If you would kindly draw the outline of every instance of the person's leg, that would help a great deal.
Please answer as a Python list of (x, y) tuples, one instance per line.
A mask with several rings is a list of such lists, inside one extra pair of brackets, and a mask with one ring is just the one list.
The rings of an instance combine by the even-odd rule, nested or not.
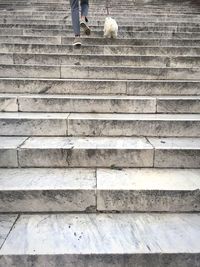
[(71, 10), (71, 12), (72, 24), (75, 36), (80, 36), (80, 27), (79, 12), (79, 0), (70, 0)]
[(80, 24), (84, 31), (86, 35), (90, 35), (91, 31), (87, 24), (88, 20), (87, 18), (88, 14), (89, 6), (88, 0), (81, 0), (81, 20)]
[(81, 19), (85, 19), (87, 23), (87, 18), (88, 14), (89, 6), (88, 0), (81, 0)]

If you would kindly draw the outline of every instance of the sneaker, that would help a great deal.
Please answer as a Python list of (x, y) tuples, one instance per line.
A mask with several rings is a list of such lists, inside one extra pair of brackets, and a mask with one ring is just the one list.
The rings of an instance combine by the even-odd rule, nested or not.
[(81, 41), (80, 36), (76, 36), (74, 40), (73, 45), (75, 47), (80, 47), (81, 45)]
[(87, 22), (83, 20), (81, 20), (80, 23), (81, 28), (83, 29), (86, 35), (90, 35), (91, 33), (91, 31), (88, 25), (87, 26)]

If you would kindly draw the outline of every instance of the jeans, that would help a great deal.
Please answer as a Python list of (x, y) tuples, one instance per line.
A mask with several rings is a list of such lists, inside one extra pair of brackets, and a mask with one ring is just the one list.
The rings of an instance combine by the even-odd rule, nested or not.
[[(79, 0), (70, 0), (71, 10), (72, 24), (75, 36), (76, 35), (80, 35), (80, 27), (79, 10)], [(81, 0), (81, 16), (83, 16), (87, 17), (88, 13), (89, 6), (88, 1), (89, 0)]]

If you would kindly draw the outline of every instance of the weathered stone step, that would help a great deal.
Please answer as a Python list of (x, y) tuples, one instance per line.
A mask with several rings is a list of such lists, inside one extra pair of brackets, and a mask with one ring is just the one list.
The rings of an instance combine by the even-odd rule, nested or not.
[[(166, 38), (177, 39), (181, 38), (184, 39), (200, 39), (200, 33), (193, 32), (189, 33), (185, 32), (170, 32), (160, 31), (156, 32), (144, 31), (139, 32), (137, 31), (133, 32), (133, 31), (122, 31), (118, 33), (118, 37), (121, 38), (141, 38), (168, 39)], [(66, 30), (62, 29), (58, 30), (44, 29), (31, 29), (9, 28), (11, 29), (2, 28), (1, 30), (2, 34), (1, 35), (9, 34), (7, 35), (21, 34), (20, 32), (16, 33), (15, 34), (15, 30), (22, 30), (22, 35), (41, 36), (61, 36), (65, 37), (65, 36), (69, 37), (73, 37), (74, 35), (72, 31), (73, 30)], [(103, 35), (103, 31), (93, 31), (92, 33), (92, 37), (102, 37), (104, 40)]]
[(62, 53), (58, 54), (48, 54), (20, 53), (0, 53), (0, 64), (14, 64), (19, 65), (23, 64), (30, 65), (71, 65), (90, 66), (97, 65), (97, 61), (100, 66), (117, 66), (146, 67), (173, 67), (179, 68), (186, 67), (184, 68), (200, 67), (200, 52), (198, 56), (177, 56), (151, 55), (153, 56), (147, 55), (137, 55), (133, 56), (129, 55), (120, 55), (112, 54), (114, 55), (96, 54), (97, 55), (89, 54), (79, 54), (75, 55)]
[[(175, 39), (180, 39), (178, 38), (187, 39), (200, 39), (200, 33), (192, 32), (181, 32), (157, 31), (140, 31), (142, 32), (134, 31), (136, 32), (130, 31), (120, 31), (118, 35), (119, 39), (122, 38), (130, 38), (139, 39), (141, 38), (146, 39), (144, 38), (153, 39), (168, 39), (166, 38)], [(72, 37), (73, 37), (73, 33), (72, 30), (68, 30), (60, 29), (56, 30), (52, 29), (37, 29), (9, 28), (2, 28), (0, 34), (1, 35), (18, 35), (39, 36), (45, 36), (49, 37), (54, 36), (60, 36), (64, 37), (67, 36), (67, 38)], [(104, 41), (103, 35), (103, 31), (93, 31), (92, 33), (92, 37), (88, 38), (89, 39), (93, 37), (94, 38), (101, 37)]]
[(101, 169), (97, 169), (96, 179), (97, 177), (97, 211), (124, 211), (128, 212), (133, 211), (144, 211), (148, 212), (153, 211), (166, 211), (170, 212), (189, 211), (200, 211), (200, 205), (197, 199), (200, 186), (199, 176), (200, 174), (200, 170), (163, 169), (157, 169), (154, 168), (150, 169), (125, 169), (119, 170)]
[[(142, 19), (139, 17), (133, 20), (127, 19), (129, 18), (124, 19), (122, 18), (117, 20), (119, 27), (119, 31), (142, 31), (146, 30), (151, 31), (164, 31), (185, 32), (199, 32), (200, 20), (195, 19), (181, 20), (170, 19), (168, 20), (155, 20), (155, 18), (150, 19), (146, 18)], [(72, 27), (71, 22), (71, 18), (65, 19), (65, 16), (62, 20), (54, 19), (50, 19), (52, 20), (37, 18), (33, 19), (27, 18), (20, 19), (10, 18), (5, 17), (5, 18), (0, 19), (0, 28), (8, 28), (19, 27), (25, 25), (26, 28), (33, 26), (33, 28), (37, 26), (41, 28), (43, 27), (53, 29), (55, 25), (58, 28), (71, 29)], [(90, 20), (90, 26), (92, 30), (102, 30), (104, 25), (105, 19), (100, 20), (100, 19), (95, 18)], [(186, 24), (189, 23), (189, 25)]]
[[(82, 39), (83, 49), (85, 45), (96, 46), (116, 45), (119, 46), (157, 46), (164, 47), (168, 46), (173, 47), (177, 46), (180, 47), (199, 47), (200, 43), (200, 39), (150, 39), (140, 38), (132, 39), (128, 38), (124, 39), (116, 39), (94, 38), (87, 38), (83, 37)], [(30, 48), (38, 44), (55, 45), (69, 45), (71, 46), (74, 39), (73, 37), (50, 36), (34, 36), (12, 35), (8, 36), (2, 35), (0, 38), (1, 47), (5, 48), (6, 47), (4, 43), (9, 43), (9, 47), (14, 47), (18, 44), (29, 44)]]
[[(75, 136), (146, 136), (158, 136), (199, 137), (200, 135), (200, 115), (193, 115), (186, 114), (182, 115), (152, 114), (86, 114), (82, 113), (78, 114), (76, 113), (74, 114), (70, 114), (68, 118), (68, 135)], [(13, 135), (17, 135), (19, 129), (19, 134), (24, 135), (26, 131), (20, 131), (23, 126), (22, 120), (20, 125), (18, 128), (19, 121), (15, 120), (12, 127), (8, 121), (8, 127), (4, 127), (3, 124), (0, 131), (1, 135), (3, 130), (4, 136), (8, 132)], [(30, 128), (32, 128), (31, 123), (30, 124)], [(2, 118), (0, 121), (2, 122)], [(12, 112), (11, 115), (12, 118)]]
[(18, 217), (13, 215), (1, 215), (0, 220), (9, 222), (10, 227), (2, 227), (5, 235), (0, 253), (1, 257), (2, 266), (6, 266), (11, 265), (17, 267), (26, 266), (30, 265), (34, 267), (38, 265), (45, 266), (47, 262), (51, 262), (51, 267), (57, 267), (60, 263), (64, 266), (72, 267), (77, 266), (104, 266), (115, 267), (130, 266), (134, 263), (142, 267), (159, 267), (164, 266), (166, 262), (170, 266), (184, 267), (189, 266), (198, 267), (200, 259), (200, 247), (199, 243), (200, 235), (200, 215), (188, 213), (184, 214), (138, 213), (133, 214), (35, 214), (27, 215), (23, 214)]
[(18, 112), (16, 111), (25, 112), (87, 112), (91, 113), (95, 112), (114, 113), (194, 113), (200, 113), (200, 96), (156, 96), (152, 97), (142, 96), (118, 96), (80, 95), (42, 95), (27, 95), (5, 94), (0, 94), (0, 111), (7, 112)]
[[(170, 46), (166, 47), (152, 46), (131, 46), (109, 45), (82, 45), (81, 49), (77, 49), (70, 45), (64, 45), (42, 44), (26, 44), (0, 43), (0, 54), (7, 53), (17, 53), (19, 54), (13, 56), (19, 57), (17, 56), (24, 57), (18, 53), (28, 53), (33, 57), (33, 53), (36, 54), (45, 54), (44, 57), (48, 54), (59, 54), (67, 56), (68, 55), (82, 55), (86, 54), (95, 56), (99, 54), (104, 55), (111, 55), (118, 56), (116, 55), (137, 56), (181, 56), (185, 58), (188, 56), (200, 56), (200, 47), (183, 47), (173, 46), (175, 47)], [(9, 58), (12, 59), (12, 55), (8, 55)], [(27, 57), (28, 60), (28, 54)]]
[[(136, 14), (132, 13), (130, 15), (126, 14), (128, 16), (120, 15), (122, 16), (113, 14), (111, 15), (115, 18), (120, 25), (123, 25), (123, 22), (128, 22), (132, 23), (137, 22), (142, 22), (163, 23), (168, 22), (173, 23), (171, 22), (180, 23), (200, 23), (200, 16), (190, 15), (173, 15), (167, 14), (163, 15), (155, 14), (149, 15), (142, 13), (143, 14), (135, 13)], [(6, 13), (1, 14), (0, 22), (3, 23), (23, 23), (21, 22), (28, 23), (49, 24), (53, 24), (54, 21), (56, 25), (57, 24), (63, 24), (67, 22), (70, 22), (70, 16), (71, 16), (70, 12), (66, 12), (65, 14), (57, 14), (55, 13), (51, 15), (47, 15), (47, 13), (43, 14), (31, 15), (26, 14), (19, 16), (21, 15), (13, 14), (15, 15), (8, 14), (4, 14)], [(92, 12), (89, 17), (89, 22), (93, 24), (95, 21), (99, 23), (99, 22), (103, 22), (106, 16), (104, 13), (102, 16), (102, 13)]]
[[(119, 25), (119, 34), (122, 32), (128, 32), (128, 33), (132, 31), (135, 32), (157, 32), (178, 33), (197, 33), (197, 35), (200, 31), (200, 27), (192, 27), (186, 26), (188, 27), (180, 26), (164, 26), (160, 25), (158, 26), (154, 25), (150, 26), (150, 25), (143, 26), (123, 25)], [(12, 29), (13, 28), (21, 28), (23, 29), (28, 28), (39, 29), (43, 29), (56, 30), (54, 29), (70, 31), (72, 30), (72, 25), (70, 24), (66, 24), (65, 22), (61, 21), (59, 23), (55, 22), (47, 23), (44, 20), (44, 23), (40, 23), (40, 24), (37, 22), (33, 23), (29, 23), (26, 21), (22, 21), (21, 23), (17, 22), (15, 22), (11, 24), (6, 23), (0, 24), (0, 28), (4, 29), (8, 28)], [(99, 26), (92, 26), (94, 25), (90, 26), (92, 32), (103, 31), (104, 26), (103, 25)]]
[[(151, 97), (133, 96), (115, 96), (81, 95), (76, 96), (72, 95), (21, 95), (10, 95), (6, 94), (4, 95), (0, 95), (0, 111), (4, 111), (11, 112), (9, 111), (32, 112), (93, 112), (116, 113), (156, 113), (156, 98)], [(190, 103), (191, 110), (192, 109), (191, 102)], [(198, 104), (196, 101), (196, 106)]]
[(56, 65), (54, 66), (52, 65), (0, 65), (0, 77), (3, 78), (62, 78), (75, 79), (78, 77), (84, 79), (102, 79), (143, 79), (147, 80), (152, 79), (164, 79), (168, 80), (175, 79), (179, 80), (184, 79), (192, 80), (195, 79), (199, 79), (200, 75), (200, 68), (187, 68), (153, 67), (147, 67), (111, 66), (101, 66), (103, 67), (94, 66)]
[(161, 97), (157, 99), (157, 112), (160, 113), (200, 113), (200, 98), (196, 96), (192, 97), (176, 96), (171, 96), (167, 97)]
[[(95, 38), (89, 37), (91, 38), (82, 38), (83, 44), (88, 45), (88, 44), (93, 45), (97, 44), (100, 45), (108, 45), (106, 44), (115, 45), (133, 45), (144, 46), (149, 45), (162, 46), (189, 46), (199, 46), (200, 44), (200, 39), (175, 39), (165, 38), (161, 39), (151, 38), (153, 39), (147, 38), (135, 38), (133, 39), (129, 38), (125, 39), (120, 39), (120, 38), (112, 40), (112, 39), (99, 38)], [(61, 43), (64, 44), (72, 44), (73, 38), (67, 37), (62, 37), (61, 39)]]
[(120, 170), (102, 169), (57, 169), (30, 168), (26, 169), (1, 169), (0, 176), (0, 212), (72, 212), (121, 211), (125, 212), (136, 211), (146, 211), (150, 212), (154, 211), (183, 212), (200, 211), (200, 205), (198, 201), (198, 190), (200, 186), (199, 176), (200, 170), (192, 169), (124, 169)]
[(77, 95), (81, 94), (88, 95), (131, 95), (138, 96), (161, 95), (189, 96), (200, 95), (200, 81), (196, 80), (128, 80), (100, 80), (78, 79), (43, 79), (35, 78), (37, 79), (11, 78), (0, 78), (0, 93), (16, 93), (47, 94), (45, 95), (54, 94), (62, 94), (66, 95), (70, 94)]
[(200, 164), (200, 138), (163, 138), (125, 137), (33, 137), (26, 139), (26, 137), (0, 137), (0, 167), (86, 167), (109, 167), (113, 168), (122, 167), (145, 167), (168, 168), (199, 168)]
[[(140, 14), (149, 15), (153, 14), (166, 15), (187, 15), (185, 16), (192, 15), (198, 16), (200, 15), (200, 11), (196, 9), (190, 9), (189, 7), (185, 8), (179, 8), (177, 9), (173, 7), (172, 9), (167, 9), (162, 7), (158, 8), (150, 6), (146, 7), (142, 6), (142, 8), (138, 8), (126, 7), (120, 6), (120, 11), (118, 7), (110, 9), (110, 14), (113, 15), (119, 15), (119, 16), (126, 13), (127, 15), (136, 14)], [(59, 7), (57, 2), (57, 6), (52, 7), (52, 5), (48, 10), (47, 6), (30, 8), (30, 6), (24, 7), (21, 9), (14, 8), (13, 6), (8, 7), (8, 9), (3, 9), (2, 11), (2, 6), (0, 12), (4, 14), (13, 14), (13, 15), (17, 14), (24, 15), (28, 14), (39, 15), (39, 14), (44, 15), (44, 14), (48, 15), (59, 14), (64, 15), (69, 12), (69, 6), (65, 8), (62, 9)], [(107, 15), (105, 5), (99, 5), (99, 2), (98, 5), (93, 5), (93, 7), (90, 3), (90, 11), (91, 15), (95, 14), (95, 12), (99, 14), (102, 14)], [(50, 10), (53, 8), (55, 10)]]
[(200, 137), (200, 114), (141, 114), (112, 114), (76, 113), (72, 114), (64, 113), (14, 113), (0, 112), (0, 135), (3, 136), (7, 135), (10, 136), (145, 136), (149, 136), (196, 137)]
[(96, 179), (95, 170), (91, 169), (34, 169), (0, 169), (0, 212), (67, 212), (96, 211)]
[(61, 37), (57, 36), (59, 37), (54, 36), (52, 37), (41, 37), (23, 36), (0, 36), (0, 43), (12, 43), (14, 45), (15, 43), (22, 44), (31, 44), (29, 45), (36, 44), (43, 44), (56, 45), (61, 44)]

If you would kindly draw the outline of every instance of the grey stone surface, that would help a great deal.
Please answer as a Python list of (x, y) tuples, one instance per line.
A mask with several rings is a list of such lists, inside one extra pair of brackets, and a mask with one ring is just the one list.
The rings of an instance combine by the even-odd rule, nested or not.
[(0, 113), (0, 135), (19, 136), (21, 135), (26, 136), (42, 136), (46, 135), (51, 136), (57, 136), (55, 135), (66, 136), (67, 134), (67, 119), (69, 114), (39, 113)]
[(120, 95), (118, 94), (126, 95), (126, 86), (127, 88), (127, 94), (136, 96), (165, 95), (175, 95), (179, 96), (184, 95), (200, 95), (200, 82), (197, 80), (194, 81), (178, 80), (137, 80), (124, 81), (120, 80), (96, 80), (74, 79), (42, 79), (10, 78), (0, 78), (0, 93), (30, 93), (34, 94), (38, 93), (43, 94), (71, 94), (78, 95), (82, 94), (91, 95)]
[(46, 266), (47, 260), (51, 262), (51, 266), (55, 266), (62, 263), (68, 266), (96, 266), (100, 267), (107, 266), (131, 266), (133, 262), (141, 266), (162, 266), (167, 262), (169, 267), (182, 266), (187, 267), (190, 261), (193, 266), (197, 267), (199, 262), (199, 246), (200, 220), (198, 214), (134, 214), (113, 214), (87, 215), (83, 214), (37, 215), (21, 215), (0, 252), (1, 255), (6, 255), (1, 258), (1, 264), (13, 266), (20, 266), (20, 264), (25, 264), (25, 266), (38, 266)]
[(0, 112), (11, 112), (18, 111), (17, 97), (13, 96), (6, 96), (8, 95), (2, 96), (0, 94)]
[(172, 96), (170, 97), (159, 97), (157, 100), (157, 112), (162, 113), (200, 113), (200, 98), (197, 96), (181, 96), (183, 97), (179, 96)]
[[(75, 66), (73, 65), (69, 66), (65, 66), (61, 65), (61, 78), (74, 78), (78, 77), (83, 79), (87, 78), (98, 79), (102, 79), (102, 77), (105, 79), (156, 79), (154, 80), (163, 79), (185, 79), (187, 80), (198, 79), (200, 74), (200, 68), (168, 68), (144, 67), (117, 67), (111, 66), (107, 67), (89, 66)], [(28, 77), (34, 77), (33, 75)]]
[(10, 231), (17, 218), (17, 215), (15, 214), (0, 214), (0, 246), (1, 248), (6, 239), (9, 234)]
[[(123, 46), (118, 44), (112, 45), (98, 45), (100, 44), (92, 45), (84, 45), (79, 49), (74, 49), (71, 44), (61, 45), (58, 43), (62, 41), (58, 37), (46, 37), (16, 36), (0, 36), (0, 49), (1, 53), (20, 53), (18, 54), (14, 54), (14, 57), (19, 60), (31, 60), (31, 52), (33, 59), (38, 59), (38, 57), (43, 56), (51, 55), (55, 57), (55, 54), (62, 56), (65, 55), (111, 55), (124, 55), (135, 56), (137, 60), (138, 56), (167, 56), (165, 64), (169, 64), (170, 60), (174, 61), (174, 57), (180, 56), (187, 61), (192, 55), (195, 61), (195, 55), (198, 59), (200, 49), (197, 47), (172, 46), (168, 46), (160, 47), (159, 45), (155, 46), (151, 46), (125, 45)], [(37, 58), (33, 57), (33, 53), (41, 53), (35, 57)], [(29, 53), (26, 57), (24, 53)], [(69, 27), (71, 28), (71, 24)], [(22, 57), (22, 59), (19, 58)]]
[(35, 65), (30, 66), (20, 65), (0, 65), (0, 77), (4, 77), (12, 78), (10, 77), (19, 78), (60, 78), (60, 68), (57, 66), (39, 66)]
[(9, 53), (13, 51), (12, 50), (7, 53), (6, 49), (2, 49), (4, 53), (0, 53), (0, 63), (3, 64), (27, 64), (48, 65), (72, 65), (91, 66), (96, 65), (97, 61), (100, 66), (119, 66), (144, 67), (162, 67), (184, 68), (200, 67), (200, 57), (196, 55), (180, 56), (174, 56), (170, 57), (166, 55), (130, 55), (119, 54), (111, 55), (109, 53), (105, 54), (96, 54), (98, 53), (91, 54), (92, 50), (88, 53), (82, 54), (75, 54), (72, 49), (71, 53), (66, 54), (66, 52), (55, 53), (56, 51), (45, 53), (39, 51), (39, 53), (31, 50), (31, 53), (20, 53)]
[(46, 94), (85, 94), (89, 95), (94, 94), (99, 95), (103, 95), (126, 94), (126, 81), (116, 81), (108, 80), (110, 81), (102, 80), (92, 80), (76, 79), (72, 80), (64, 79), (34, 79), (10, 79), (0, 78), (0, 92), (13, 93), (30, 93), (37, 94), (35, 93)]
[(0, 137), (0, 167), (18, 167), (18, 161), (17, 152), (17, 148), (27, 139), (24, 137)]
[(151, 145), (147, 142), (145, 138), (132, 138), (124, 137), (120, 138), (110, 137), (90, 137), (86, 138), (82, 137), (51, 137), (40, 137), (36, 138), (31, 138), (19, 149), (19, 158), (20, 166), (25, 167), (109, 167), (113, 166), (128, 167), (153, 167), (153, 150)]
[(200, 164), (200, 139), (198, 138), (148, 138), (148, 139), (155, 149), (154, 167), (164, 168), (165, 167), (172, 168), (176, 167), (181, 168), (199, 168)]
[(69, 95), (65, 96), (65, 95), (60, 96), (58, 95), (33, 95), (29, 96), (23, 96), (18, 98), (19, 108), (20, 111), (33, 112), (89, 112), (122, 113), (122, 112), (127, 113), (154, 113), (156, 110), (156, 102), (155, 98), (151, 97), (144, 97), (122, 96), (107, 96), (89, 95), (91, 96), (83, 95), (76, 95), (78, 96)]
[(63, 212), (91, 211), (96, 209), (96, 195), (95, 191), (96, 185), (95, 171), (91, 169), (39, 169), (1, 169), (0, 174), (0, 212), (52, 212), (50, 211)]
[(183, 115), (179, 114), (175, 115), (159, 114), (83, 114), (69, 114), (68, 131), (68, 135), (81, 136), (83, 135), (88, 136), (174, 136), (195, 137), (199, 136), (200, 132), (200, 115), (185, 114)]
[(194, 211), (200, 211), (200, 204), (198, 200), (199, 196), (200, 182), (200, 170), (152, 169), (143, 169), (126, 169), (120, 170), (98, 169), (97, 172), (97, 210), (102, 211), (147, 211), (145, 212), (154, 211), (180, 212), (187, 211), (189, 212)]
[(127, 94), (130, 95), (173, 95), (177, 96), (188, 95), (199, 95), (199, 91), (200, 85), (198, 81), (198, 80), (187, 81), (185, 80), (172, 80), (166, 81), (162, 80), (158, 81), (154, 80), (150, 81), (141, 80), (139, 81), (131, 81), (127, 82)]

